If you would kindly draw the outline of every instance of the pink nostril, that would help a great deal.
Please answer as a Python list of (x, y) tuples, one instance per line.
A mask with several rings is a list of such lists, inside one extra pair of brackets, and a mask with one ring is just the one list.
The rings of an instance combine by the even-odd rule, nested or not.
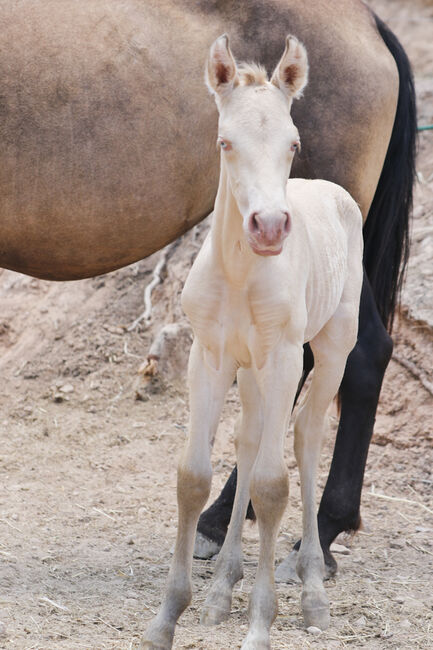
[(259, 234), (260, 232), (260, 228), (259, 223), (257, 218), (258, 214), (259, 213), (255, 212), (251, 214), (249, 221), (249, 231), (255, 234)]

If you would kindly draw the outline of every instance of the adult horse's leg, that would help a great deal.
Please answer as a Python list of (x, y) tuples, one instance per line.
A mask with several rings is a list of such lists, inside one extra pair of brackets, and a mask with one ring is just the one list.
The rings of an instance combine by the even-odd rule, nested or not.
[[(237, 481), (237, 466), (235, 466), (221, 493), (218, 497), (200, 516), (197, 529), (197, 533), (194, 551), (195, 557), (207, 559), (218, 553), (223, 545), (230, 521), (236, 491)], [(312, 368), (314, 362), (312, 353), (308, 344), (304, 346), (303, 373), (299, 383), (295, 400), (296, 401), (308, 375)], [(246, 518), (251, 520), (255, 520), (255, 514), (251, 502), (249, 502), (247, 511)]]

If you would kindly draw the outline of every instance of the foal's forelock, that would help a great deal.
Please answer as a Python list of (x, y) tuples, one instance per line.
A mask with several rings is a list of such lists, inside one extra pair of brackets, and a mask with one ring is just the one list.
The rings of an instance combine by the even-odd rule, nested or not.
[(238, 65), (239, 85), (244, 86), (261, 86), (266, 84), (269, 80), (267, 72), (263, 66), (254, 63), (250, 63), (243, 62)]

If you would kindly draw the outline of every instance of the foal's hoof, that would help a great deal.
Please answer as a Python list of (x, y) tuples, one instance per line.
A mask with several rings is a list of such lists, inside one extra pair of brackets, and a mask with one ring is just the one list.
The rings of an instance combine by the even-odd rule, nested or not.
[[(298, 555), (298, 550), (293, 549), (283, 561), (275, 568), (275, 581), (279, 583), (296, 584), (300, 584), (301, 581), (296, 571), (296, 566)], [(325, 566), (325, 573), (324, 580), (327, 580), (333, 577), (337, 573), (338, 567), (337, 563), (331, 553), (329, 551), (324, 552)]]
[(282, 583), (295, 584), (299, 584), (301, 581), (296, 571), (296, 564), (298, 555), (298, 551), (292, 550), (289, 554), (278, 566), (275, 571), (275, 582)]
[(221, 605), (204, 605), (201, 616), (200, 621), (202, 625), (211, 626), (217, 625), (229, 618), (231, 610), (231, 600), (227, 603), (221, 603)]
[(321, 592), (309, 592), (304, 590), (302, 596), (302, 611), (304, 620), (304, 624), (307, 629), (312, 626), (326, 631), (330, 624), (330, 618), (329, 601), (325, 591)]
[(203, 535), (201, 532), (197, 532), (196, 535), (194, 550), (194, 557), (201, 559), (209, 559), (218, 554), (221, 548), (221, 545)]
[(271, 650), (269, 635), (266, 631), (260, 635), (255, 631), (254, 633), (250, 630), (247, 635), (241, 647), (241, 650)]
[(172, 644), (168, 645), (166, 645), (146, 639), (142, 639), (140, 646), (140, 650), (170, 650), (172, 646)]
[(140, 650), (171, 650), (174, 636), (174, 628), (163, 626), (155, 619), (149, 626), (145, 633), (145, 634), (141, 641)]

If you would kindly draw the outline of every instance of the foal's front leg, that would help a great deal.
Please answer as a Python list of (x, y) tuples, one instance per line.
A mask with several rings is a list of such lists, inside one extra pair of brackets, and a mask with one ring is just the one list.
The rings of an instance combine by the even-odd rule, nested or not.
[(251, 471), (256, 458), (263, 427), (263, 417), (262, 398), (252, 370), (240, 368), (238, 372), (238, 382), (242, 411), (240, 421), (236, 428), (236, 436), (235, 440), (238, 471), (237, 485), (232, 514), (227, 534), (216, 563), (212, 585), (209, 591), (202, 611), (201, 622), (208, 625), (220, 623), (229, 616), (231, 608), (233, 587), (243, 576), (242, 537), (242, 531), (249, 500), (249, 487)]
[(263, 410), (264, 420), (263, 431), (256, 460), (251, 474), (250, 491), (251, 498), (258, 522), (260, 538), (260, 548), (259, 559), (255, 582), (251, 595), (249, 607), (250, 628), (241, 650), (267, 650), (270, 646), (270, 628), (277, 614), (277, 602), (274, 577), (274, 559), (276, 539), (279, 527), (288, 500), (288, 475), (284, 459), (284, 439), (286, 432), (291, 408), (302, 369), (302, 346), (286, 342), (278, 346), (269, 356), (263, 368), (255, 372), (264, 405)]
[(188, 374), (190, 393), (190, 413), (189, 436), (178, 467), (177, 489), (178, 507), (178, 530), (174, 553), (168, 577), (166, 591), (160, 610), (146, 631), (142, 644), (142, 650), (166, 650), (171, 648), (177, 620), (191, 601), (191, 572), (194, 541), (198, 517), (209, 495), (212, 472), (210, 455), (225, 395), (235, 377), (235, 365), (231, 359), (222, 358), (219, 369), (215, 369), (206, 362), (204, 349), (196, 339), (191, 349)]

